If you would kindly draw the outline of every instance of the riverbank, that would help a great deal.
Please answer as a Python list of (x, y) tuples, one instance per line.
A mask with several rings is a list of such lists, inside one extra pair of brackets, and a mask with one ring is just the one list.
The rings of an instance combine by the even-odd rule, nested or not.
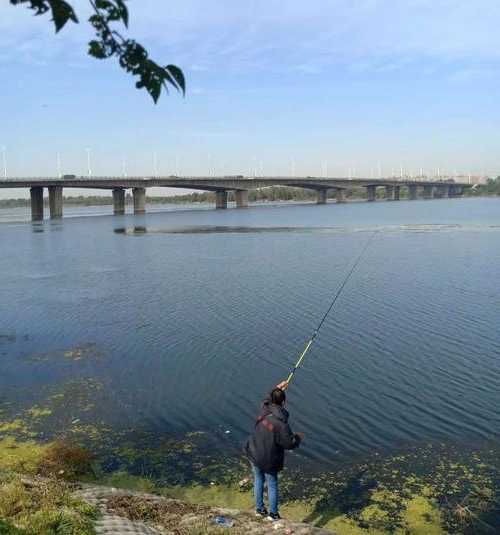
[[(181, 448), (185, 455), (189, 443), (172, 443), (163, 453), (172, 457), (163, 479), (138, 474), (124, 464), (120, 470), (109, 473), (102, 472), (103, 459), (67, 439), (48, 442), (15, 439), (13, 435), (20, 423), (3, 423), (0, 447), (0, 534), (5, 535), (90, 535), (116, 532), (103, 530), (105, 526), (141, 522), (157, 531), (141, 531), (137, 533), (173, 533), (180, 535), (219, 533), (220, 529), (212, 524), (219, 515), (233, 525), (231, 533), (267, 533), (270, 525), (255, 520), (252, 514), (251, 484), (247, 468), (235, 469), (233, 460), (226, 467), (219, 458), (219, 466), (209, 463), (197, 467), (198, 475), (183, 484), (164, 484), (168, 480), (178, 480), (183, 470)], [(286, 520), (275, 529), (280, 533), (335, 533), (339, 535), (468, 535), (486, 527), (488, 532), (494, 532), (498, 509), (497, 489), (498, 471), (494, 466), (496, 452), (461, 452), (448, 448), (431, 446), (385, 458), (370, 458), (335, 471), (308, 475), (292, 470), (285, 471), (281, 478), (282, 515)], [(196, 466), (200, 458), (191, 454), (192, 463)], [(67, 531), (57, 531), (61, 525)]]
[(226, 528), (230, 528), (230, 533), (237, 535), (251, 534), (262, 535), (271, 531), (277, 533), (303, 535), (330, 535), (334, 532), (285, 519), (272, 523), (249, 512), (225, 507), (212, 507), (201, 504), (195, 504), (154, 494), (137, 492), (120, 488), (83, 484), (78, 482), (70, 483), (34, 476), (29, 477), (12, 474), (0, 480), (0, 534), (5, 535), (113, 535), (214, 535), (227, 532)]
[[(46, 398), (35, 405), (18, 408), (6, 403), (0, 407), (0, 517), (4, 522), (0, 535), (92, 535), (103, 514), (113, 517), (118, 513), (130, 523), (141, 520), (155, 524), (164, 517), (168, 527), (187, 516), (193, 531), (174, 531), (177, 535), (211, 533), (212, 525), (206, 522), (222, 514), (246, 532), (263, 527), (251, 517), (253, 503), (249, 464), (227, 444), (223, 457), (207, 432), (193, 431), (180, 436), (166, 436), (140, 429), (117, 430), (96, 411), (106, 393), (96, 381), (76, 382), (49, 392)], [(464, 449), (440, 443), (385, 453), (377, 452), (350, 460), (345, 458), (334, 467), (313, 469), (290, 454), (287, 468), (280, 477), (281, 515), (290, 521), (318, 528), (342, 535), (470, 535), (485, 527), (490, 533), (499, 528), (500, 497), (498, 492), (500, 477), (499, 450), (495, 445)], [(62, 357), (69, 362), (82, 362), (93, 353), (93, 347), (81, 347), (63, 353)], [(81, 482), (100, 489), (95, 501), (86, 502), (76, 491), (85, 490)], [(300, 533), (301, 526), (284, 523), (282, 532)], [(96, 508), (101, 495), (106, 499), (106, 510)], [(152, 496), (179, 502), (163, 501), (161, 507)], [(47, 355), (39, 355), (38, 360), (47, 363)], [(121, 500), (107, 499), (117, 496), (125, 497)], [(57, 531), (64, 524), (66, 531)]]
[(174, 534), (178, 535), (215, 534), (228, 531), (223, 528), (230, 528), (230, 533), (237, 535), (251, 534), (256, 535), (263, 535), (270, 532), (301, 535), (331, 535), (333, 532), (306, 524), (285, 519), (272, 523), (254, 515), (252, 511), (243, 511), (226, 507), (213, 507), (201, 504), (195, 504), (154, 494), (143, 493), (103, 486), (82, 486), (75, 495), (96, 508), (100, 516), (96, 524), (96, 534), (121, 535), (125, 533), (147, 533), (151, 535), (161, 535)]

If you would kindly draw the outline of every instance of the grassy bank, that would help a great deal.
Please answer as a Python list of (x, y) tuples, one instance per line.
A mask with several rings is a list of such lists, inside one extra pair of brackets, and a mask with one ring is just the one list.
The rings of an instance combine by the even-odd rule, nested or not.
[[(490, 523), (497, 511), (495, 481), (491, 474), (490, 465), (477, 455), (472, 458), (448, 451), (430, 449), (344, 468), (334, 473), (319, 474), (309, 479), (302, 474), (290, 472), (283, 475), (281, 483), (283, 505), (280, 512), (287, 518), (332, 530), (339, 535), (429, 535), (493, 533), (495, 529)], [(71, 496), (71, 481), (81, 479), (102, 485), (158, 494), (166, 497), (179, 499), (186, 503), (248, 510), (252, 509), (252, 497), (248, 482), (239, 480), (247, 471), (206, 466), (203, 473), (189, 483), (165, 485), (161, 481), (122, 470), (107, 474), (99, 473), (97, 461), (77, 445), (60, 442), (41, 444), (31, 441), (18, 441), (11, 437), (4, 437), (0, 442), (0, 534), (19, 535), (92, 535), (96, 510)], [(30, 485), (30, 477), (43, 476), (42, 485)], [(207, 469), (211, 476), (206, 479)]]
[(93, 535), (97, 513), (95, 509), (72, 495), (72, 487), (68, 481), (87, 474), (90, 469), (90, 455), (83, 449), (63, 443), (56, 442), (43, 445), (32, 441), (18, 441), (11, 437), (4, 437), (0, 442), (0, 535)]

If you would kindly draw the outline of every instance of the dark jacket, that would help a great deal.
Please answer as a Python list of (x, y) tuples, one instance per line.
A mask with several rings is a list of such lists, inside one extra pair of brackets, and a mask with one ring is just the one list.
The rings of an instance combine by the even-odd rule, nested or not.
[(248, 438), (244, 449), (246, 454), (250, 461), (263, 471), (269, 473), (281, 471), (284, 465), (284, 450), (291, 450), (297, 448), (300, 444), (300, 437), (293, 433), (288, 423), (289, 414), (287, 410), (280, 406), (271, 403), (270, 399), (268, 396), (263, 402), (255, 424), (255, 429), (252, 435)]

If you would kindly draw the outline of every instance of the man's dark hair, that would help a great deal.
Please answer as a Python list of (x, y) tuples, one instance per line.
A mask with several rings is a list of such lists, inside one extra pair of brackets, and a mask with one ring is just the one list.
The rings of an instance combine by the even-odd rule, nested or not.
[(271, 402), (274, 404), (279, 405), (283, 405), (283, 404), (286, 400), (286, 395), (284, 391), (279, 388), (276, 388), (272, 390), (271, 395)]

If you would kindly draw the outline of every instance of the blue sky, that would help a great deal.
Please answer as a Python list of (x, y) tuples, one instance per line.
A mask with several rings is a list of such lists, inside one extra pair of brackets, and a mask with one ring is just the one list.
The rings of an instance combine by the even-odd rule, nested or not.
[(174, 63), (184, 68), (188, 85), (186, 99), (174, 93), (162, 97), (157, 107), (112, 60), (98, 62), (86, 56), (86, 43), (91, 33), (84, 21), (89, 12), (86, 0), (73, 0), (82, 24), (67, 27), (56, 36), (47, 17), (33, 17), (25, 7), (12, 7), (4, 0), (0, 8), (0, 118), (0, 146), (6, 146), (8, 171), (11, 176), (55, 175), (59, 152), (64, 173), (86, 174), (86, 146), (91, 149), (93, 173), (97, 175), (122, 173), (123, 160), (128, 174), (153, 174), (155, 166), (160, 174), (249, 174), (253, 173), (311, 175), (347, 176), (349, 168), (359, 176), (369, 176), (380, 162), (384, 175), (397, 168), (441, 170), (495, 174), (500, 171), (499, 133), (500, 117), (500, 3), (496, 0), (277, 0), (130, 0), (131, 23), (129, 33), (142, 42), (159, 62)]

